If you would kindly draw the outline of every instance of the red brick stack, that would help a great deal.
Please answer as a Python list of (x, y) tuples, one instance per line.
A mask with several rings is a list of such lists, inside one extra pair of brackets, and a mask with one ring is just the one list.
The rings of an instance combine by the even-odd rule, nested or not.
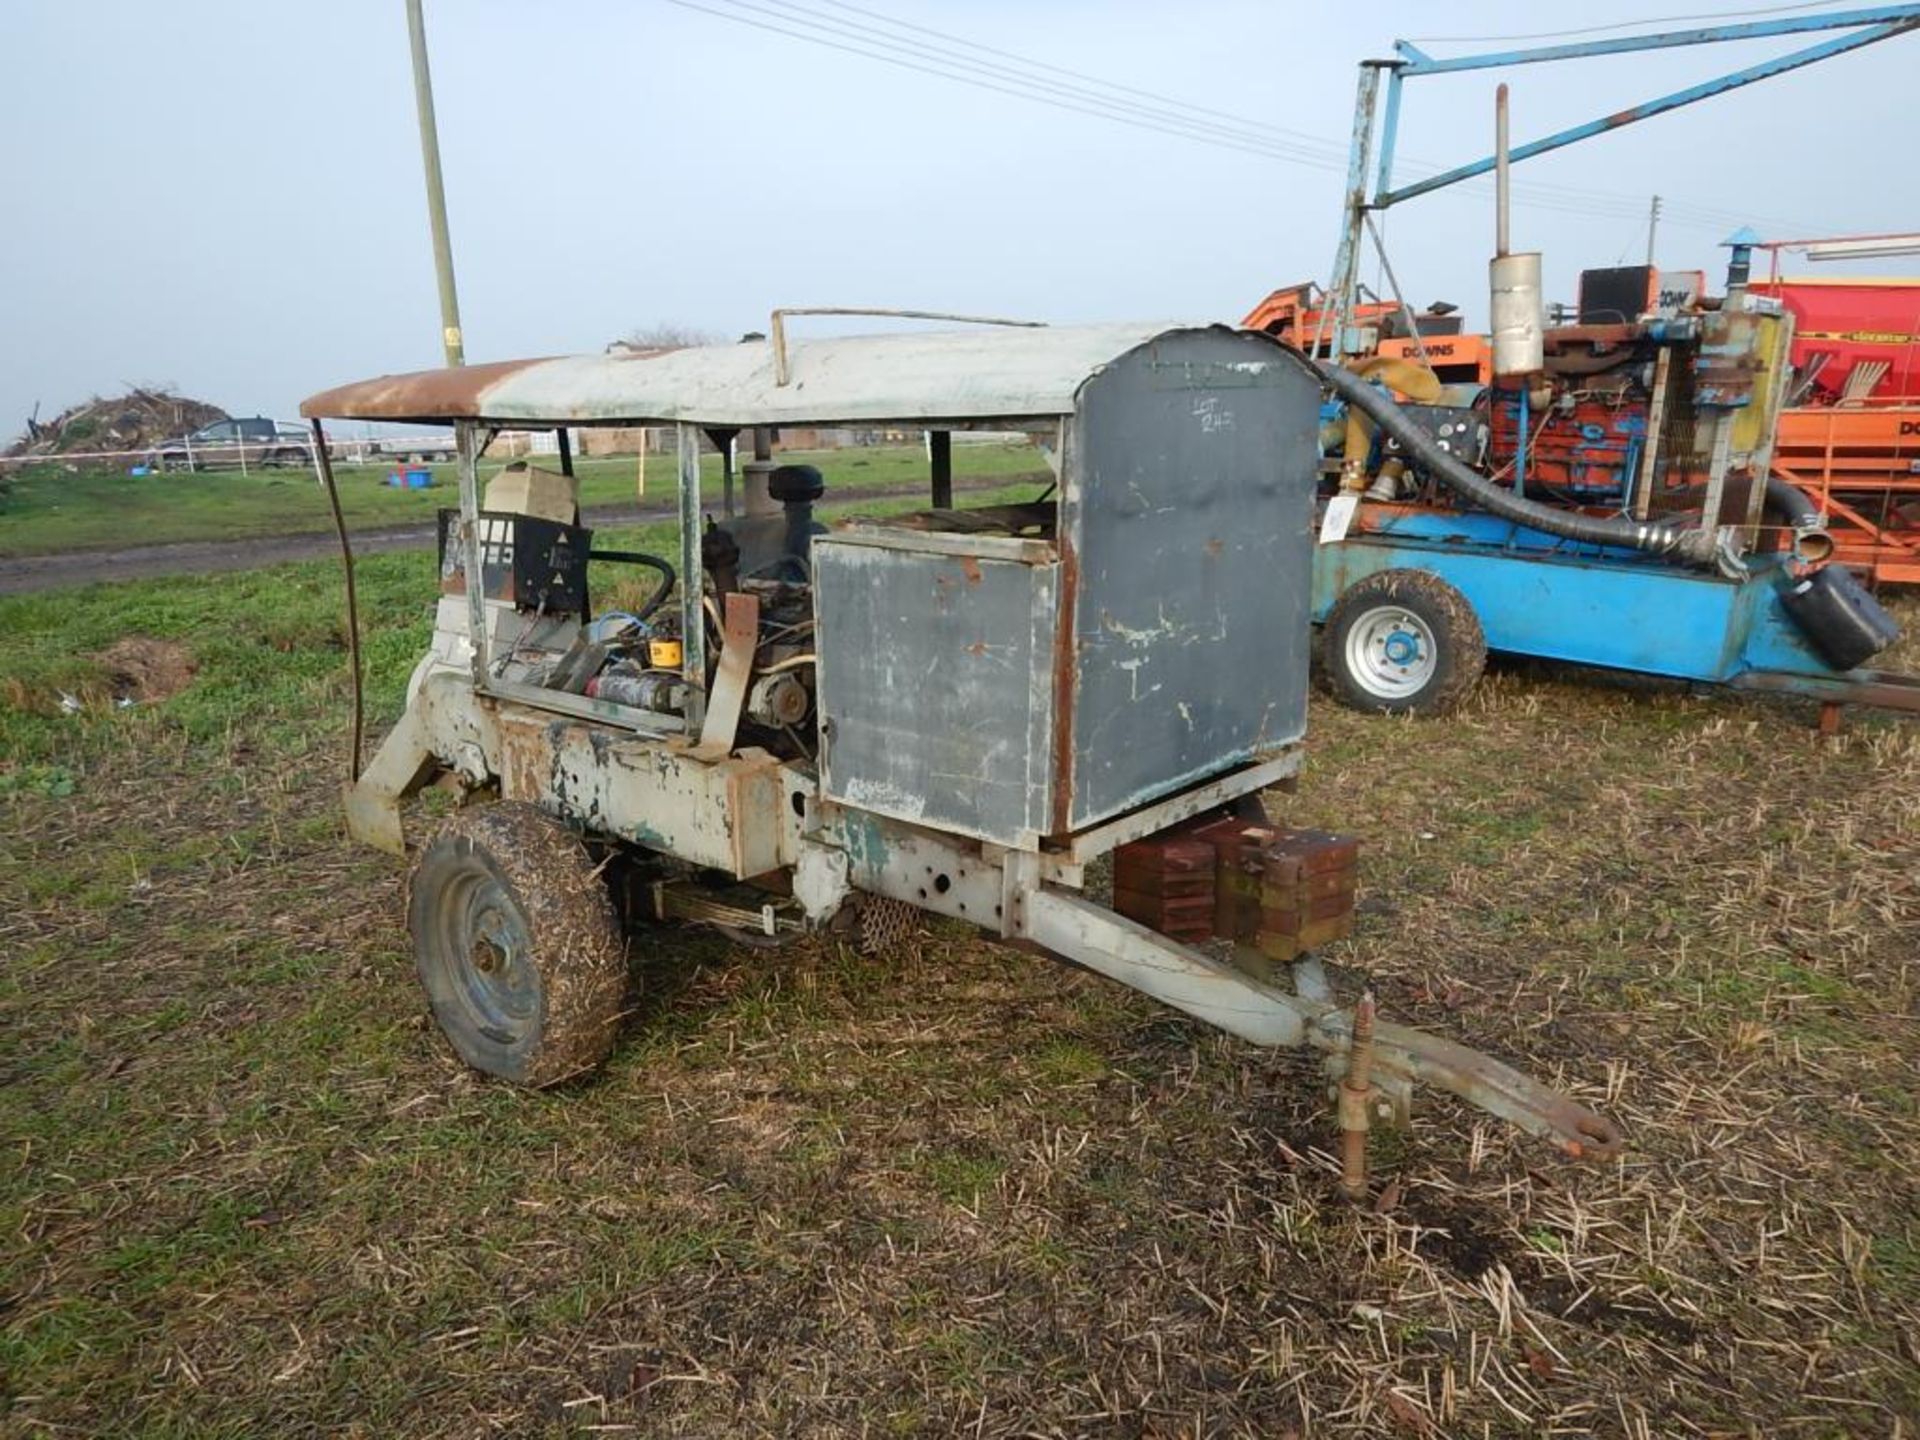
[(1185, 944), (1217, 937), (1258, 949), (1268, 960), (1285, 961), (1352, 933), (1357, 883), (1358, 839), (1312, 830), (1281, 828), (1214, 815), (1116, 850), (1114, 908), (1120, 913)]
[(1357, 886), (1358, 839), (1312, 830), (1283, 830), (1262, 851), (1260, 873), (1260, 922), (1257, 945), (1272, 960), (1292, 960), (1302, 953), (1352, 934)]
[(1150, 840), (1123, 845), (1115, 852), (1114, 910), (1183, 943), (1205, 942), (1214, 933), (1216, 849), (1206, 841), (1169, 832)]

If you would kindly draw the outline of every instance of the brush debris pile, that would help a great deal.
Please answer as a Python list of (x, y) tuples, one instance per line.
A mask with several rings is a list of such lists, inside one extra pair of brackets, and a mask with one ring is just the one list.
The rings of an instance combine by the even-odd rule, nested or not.
[(54, 457), (75, 452), (144, 450), (229, 416), (222, 408), (160, 389), (138, 388), (111, 398), (95, 397), (48, 420), (38, 420), (38, 406), (27, 420), (25, 430), (4, 453), (5, 457), (40, 456)]

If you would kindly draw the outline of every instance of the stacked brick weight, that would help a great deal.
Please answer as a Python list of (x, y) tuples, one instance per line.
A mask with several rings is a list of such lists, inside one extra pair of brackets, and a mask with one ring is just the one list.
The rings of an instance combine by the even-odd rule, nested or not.
[(1218, 815), (1191, 822), (1154, 837), (1120, 846), (1115, 855), (1114, 907), (1120, 914), (1182, 943), (1197, 944), (1220, 938), (1234, 943), (1239, 963), (1265, 975), (1318, 947), (1353, 933), (1359, 840), (1315, 830), (1283, 828)]

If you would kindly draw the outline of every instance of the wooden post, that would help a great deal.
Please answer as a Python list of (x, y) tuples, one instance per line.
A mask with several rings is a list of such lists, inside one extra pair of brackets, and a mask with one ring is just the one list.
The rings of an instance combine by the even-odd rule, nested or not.
[(950, 509), (953, 503), (951, 445), (952, 433), (946, 430), (929, 431), (932, 505), (936, 509)]

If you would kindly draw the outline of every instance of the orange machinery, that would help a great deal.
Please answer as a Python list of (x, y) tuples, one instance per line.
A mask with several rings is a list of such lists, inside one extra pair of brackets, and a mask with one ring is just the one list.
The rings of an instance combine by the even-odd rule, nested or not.
[(1883, 583), (1920, 584), (1920, 278), (1780, 277), (1752, 283), (1753, 291), (1778, 297), (1795, 318), (1794, 362), (1798, 388), (1777, 426), (1773, 471), (1808, 495), (1826, 515), (1839, 559)]
[[(1419, 338), (1407, 334), (1408, 312), (1400, 304), (1371, 297), (1357, 302), (1351, 324), (1377, 335), (1376, 353), (1394, 358), (1420, 359), (1423, 344), (1433, 369), (1443, 382), (1458, 380), (1484, 382), (1490, 376), (1488, 344), (1485, 337), (1464, 334), (1454, 306), (1442, 304), (1412, 316)], [(1309, 282), (1275, 289), (1241, 321), (1242, 328), (1260, 330), (1322, 359), (1332, 350), (1333, 314), (1326, 306), (1324, 288)]]
[[(1406, 313), (1399, 304), (1373, 298), (1357, 303), (1352, 323), (1379, 336), (1373, 349), (1381, 356), (1425, 362), (1443, 383), (1488, 383), (1491, 378), (1491, 347), (1486, 336), (1464, 333), (1452, 306), (1436, 306), (1413, 317), (1419, 336), (1406, 334)], [(1240, 322), (1243, 328), (1263, 331), (1321, 359), (1332, 349), (1332, 312), (1326, 308), (1323, 288), (1311, 282), (1275, 289)]]
[[(1311, 355), (1324, 358), (1332, 347), (1332, 311), (1327, 308), (1324, 289), (1311, 281), (1274, 290), (1243, 319), (1241, 328), (1262, 331), (1282, 340)], [(1400, 306), (1376, 300), (1362, 300), (1356, 307), (1353, 324), (1378, 329), (1391, 317), (1399, 314)]]
[(1377, 353), (1390, 358), (1424, 363), (1443, 384), (1490, 384), (1492, 379), (1492, 349), (1488, 337), (1479, 334), (1461, 333), (1447, 336), (1403, 337), (1386, 338), (1377, 343)]
[(1920, 584), (1920, 397), (1828, 407), (1797, 407), (1783, 411), (1777, 430), (1772, 470), (1814, 500), (1826, 516), (1839, 560), (1877, 580), (1897, 584)]

